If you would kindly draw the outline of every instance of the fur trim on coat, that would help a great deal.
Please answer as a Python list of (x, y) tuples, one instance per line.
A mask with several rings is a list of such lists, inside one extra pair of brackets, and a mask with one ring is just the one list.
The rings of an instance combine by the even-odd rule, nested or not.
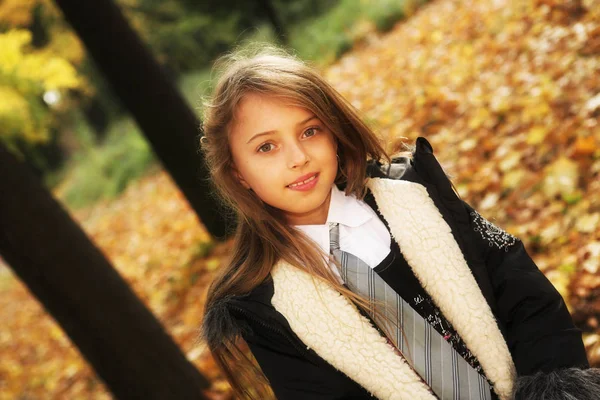
[(596, 368), (585, 369), (573, 368), (567, 368), (548, 372), (539, 372), (533, 375), (518, 377), (514, 386), (514, 396), (515, 400), (596, 400), (600, 399), (600, 369)]
[[(487, 376), (494, 383), (494, 390), (501, 399), (510, 399), (515, 371), (508, 347), (484, 298), (449, 228), (423, 186), (412, 182), (374, 178), (369, 180), (368, 184), (382, 213), (388, 222), (394, 239), (398, 242), (415, 274), (459, 333), (469, 348), (478, 358)], [(416, 374), (367, 321), (347, 299), (323, 283), (313, 282), (309, 274), (280, 260), (272, 272), (275, 289), (272, 304), (287, 320), (298, 337), (324, 359), (381, 399), (400, 399), (427, 398), (431, 395)]]

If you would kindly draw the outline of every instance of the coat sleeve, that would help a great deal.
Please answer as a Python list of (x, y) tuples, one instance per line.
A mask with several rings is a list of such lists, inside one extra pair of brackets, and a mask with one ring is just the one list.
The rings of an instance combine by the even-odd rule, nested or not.
[[(517, 371), (517, 380), (515, 384), (515, 395), (516, 399), (546, 398), (542, 393), (548, 394), (549, 389), (557, 396), (549, 398), (569, 398), (564, 395), (577, 395), (577, 399), (593, 399), (600, 393), (600, 371), (596, 369), (587, 370), (589, 366), (581, 336), (581, 331), (575, 327), (562, 296), (539, 269), (527, 252), (521, 240), (503, 230), (486, 219), (469, 205), (464, 203), (469, 215), (472, 239), (481, 250), (488, 272), (496, 301), (497, 314), (506, 331), (507, 343), (512, 355)], [(583, 394), (581, 384), (591, 391), (589, 395)]]
[(568, 367), (580, 367), (584, 368), (589, 366), (581, 337), (581, 331), (575, 327), (562, 297), (552, 284), (538, 268), (527, 252), (521, 240), (499, 228), (465, 203), (470, 219), (472, 237), (482, 252), (488, 270), (496, 301), (498, 315), (506, 330), (508, 347), (512, 353), (518, 375), (528, 375), (540, 371), (548, 371)]
[(470, 243), (468, 247), (474, 250), (474, 256), (482, 259), (485, 264), (483, 274), (489, 278), (485, 285), (490, 285), (494, 300), (495, 313), (504, 332), (518, 375), (515, 384), (515, 399), (536, 399), (540, 398), (589, 400), (600, 398), (600, 370), (589, 366), (581, 336), (581, 331), (575, 327), (562, 297), (531, 259), (520, 240), (488, 221), (469, 205), (458, 197), (449, 178), (435, 157), (431, 144), (424, 137), (419, 137), (416, 142), (411, 170), (406, 172), (414, 181), (424, 180), (426, 184), (434, 185), (443, 202), (453, 212), (456, 222), (467, 232), (459, 236)]
[(365, 389), (320, 358), (314, 352), (309, 356), (310, 352), (301, 351), (284, 336), (275, 332), (270, 332), (263, 327), (243, 336), (249, 348), (264, 374), (267, 378), (276, 397), (280, 400), (302, 400), (306, 399), (325, 400), (334, 400), (367, 399), (372, 397)]

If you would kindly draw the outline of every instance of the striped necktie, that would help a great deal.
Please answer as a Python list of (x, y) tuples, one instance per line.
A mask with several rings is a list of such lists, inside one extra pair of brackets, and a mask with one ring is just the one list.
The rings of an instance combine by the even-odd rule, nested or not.
[[(359, 258), (340, 249), (339, 242), (339, 227), (337, 223), (330, 223), (330, 252), (340, 264), (341, 268), (340, 274), (346, 285), (354, 292), (369, 298), (371, 306), (368, 314), (380, 329), (395, 333), (388, 338), (431, 389), (436, 396), (443, 400), (492, 400), (491, 388), (486, 378), (474, 369), (434, 328), (384, 281), (372, 268)], [(375, 308), (395, 324), (389, 323), (374, 313)], [(386, 306), (381, 306), (373, 301), (383, 301)]]

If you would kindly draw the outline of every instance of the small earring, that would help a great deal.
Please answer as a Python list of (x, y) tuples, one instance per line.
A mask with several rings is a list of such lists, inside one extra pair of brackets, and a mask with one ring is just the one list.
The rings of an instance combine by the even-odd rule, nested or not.
[(200, 139), (200, 147), (206, 146), (208, 143), (208, 138), (206, 136), (202, 136)]

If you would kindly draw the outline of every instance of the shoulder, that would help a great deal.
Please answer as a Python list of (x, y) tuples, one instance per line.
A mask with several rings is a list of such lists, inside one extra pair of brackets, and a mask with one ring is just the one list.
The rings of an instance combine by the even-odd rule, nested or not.
[[(414, 145), (408, 147), (410, 151), (410, 156), (393, 157), (390, 164), (385, 164), (380, 162), (370, 161), (367, 167), (367, 175), (369, 179), (374, 178), (388, 179), (415, 183), (425, 187), (428, 195), (442, 212), (451, 211), (463, 214), (462, 201), (454, 189), (450, 176), (446, 172), (434, 154), (434, 149), (427, 139), (418, 136)], [(402, 185), (395, 185), (398, 190), (403, 190)]]
[(428, 140), (423, 137), (418, 137), (413, 145), (407, 146), (410, 151), (410, 156), (401, 156), (392, 158), (390, 164), (386, 164), (376, 161), (370, 161), (367, 166), (367, 174), (369, 178), (379, 178), (410, 181), (421, 184), (425, 186), (435, 186), (444, 191), (445, 196), (448, 190), (455, 196), (450, 179), (440, 163), (434, 154), (434, 149)]

